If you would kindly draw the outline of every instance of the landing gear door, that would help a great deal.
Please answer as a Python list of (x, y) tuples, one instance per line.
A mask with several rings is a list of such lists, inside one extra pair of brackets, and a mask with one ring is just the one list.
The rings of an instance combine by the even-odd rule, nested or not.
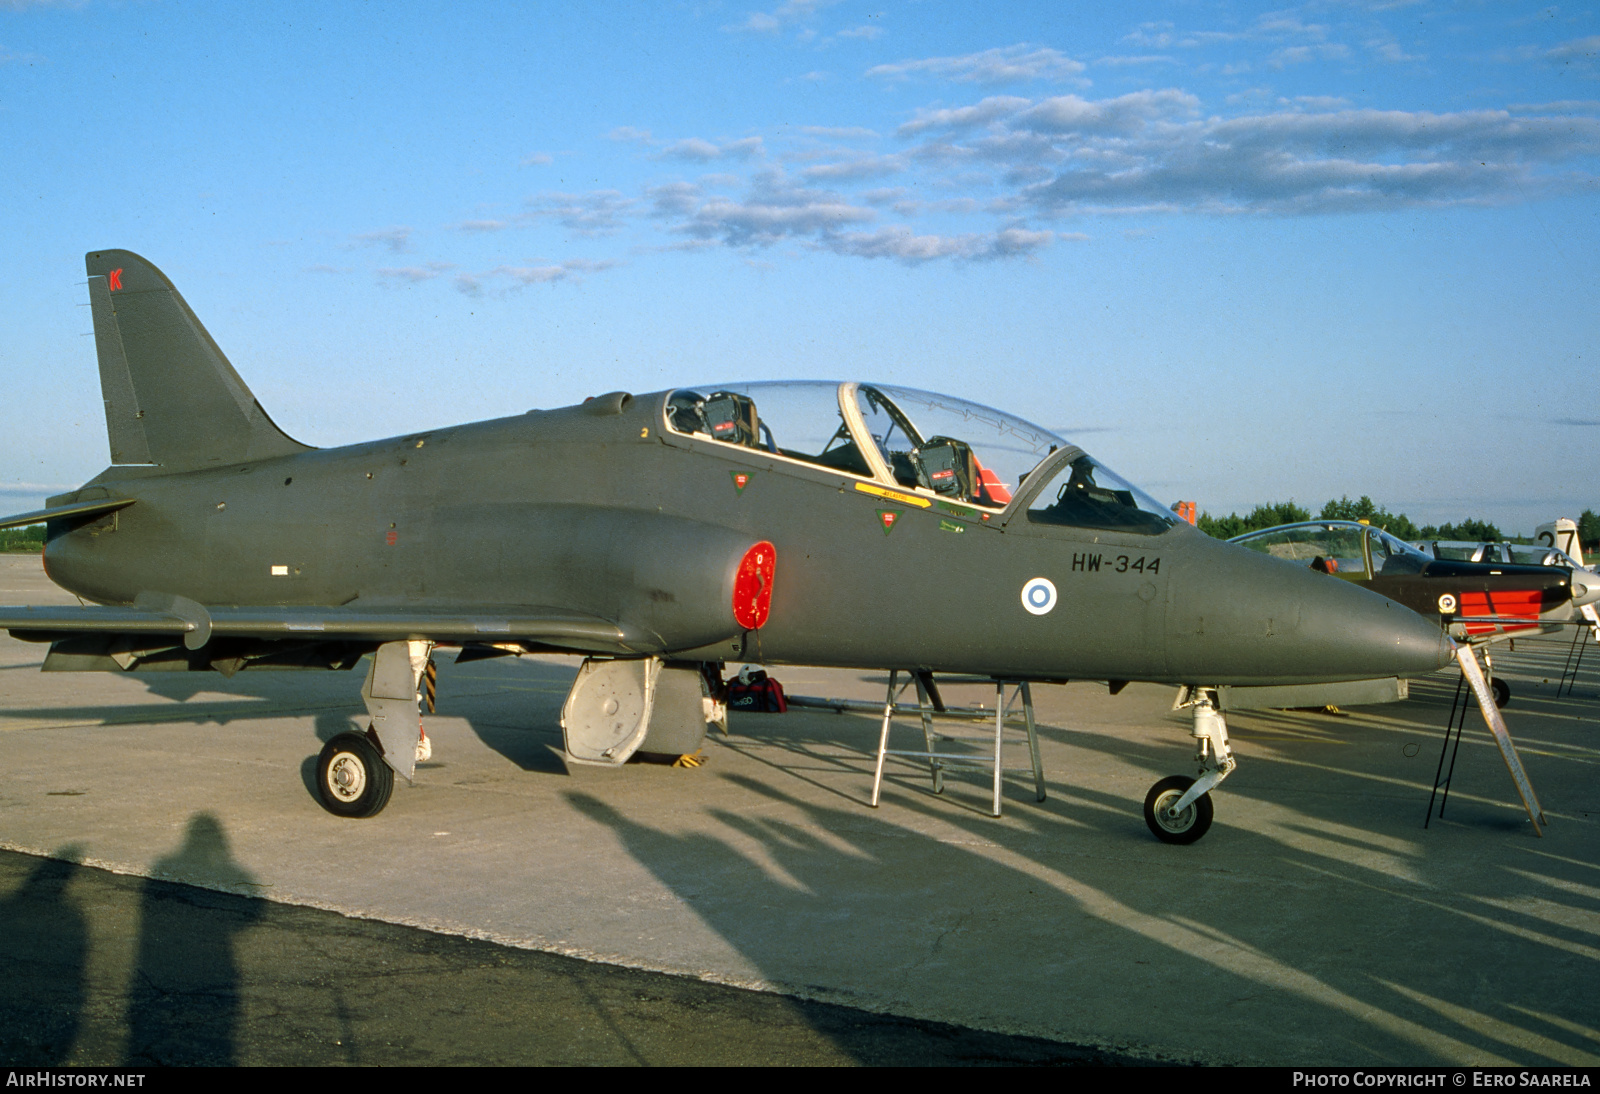
[(561, 719), (567, 754), (575, 763), (617, 767), (631, 757), (647, 736), (657, 677), (662, 664), (658, 658), (632, 660), (585, 660), (564, 704)]

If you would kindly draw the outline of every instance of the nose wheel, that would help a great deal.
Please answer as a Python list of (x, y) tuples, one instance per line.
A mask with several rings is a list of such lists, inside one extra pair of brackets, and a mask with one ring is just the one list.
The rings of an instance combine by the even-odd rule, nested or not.
[(1182, 845), (1197, 842), (1208, 830), (1213, 820), (1213, 808), (1209, 793), (1205, 793), (1195, 798), (1177, 812), (1172, 811), (1196, 780), (1182, 775), (1168, 777), (1157, 782), (1147, 794), (1144, 804), (1144, 818), (1151, 832), (1162, 842)]
[(1511, 691), (1508, 684), (1497, 676), (1489, 680), (1496, 708), (1503, 708), (1509, 703), (1511, 696)]
[(1162, 842), (1180, 845), (1192, 844), (1204, 836), (1213, 822), (1213, 809), (1210, 792), (1237, 767), (1228, 740), (1225, 720), (1219, 708), (1217, 689), (1186, 685), (1180, 692), (1173, 709), (1191, 708), (1193, 720), (1191, 735), (1196, 741), (1196, 760), (1200, 775), (1198, 779), (1179, 775), (1161, 779), (1149, 790), (1144, 802), (1144, 816), (1148, 828)]

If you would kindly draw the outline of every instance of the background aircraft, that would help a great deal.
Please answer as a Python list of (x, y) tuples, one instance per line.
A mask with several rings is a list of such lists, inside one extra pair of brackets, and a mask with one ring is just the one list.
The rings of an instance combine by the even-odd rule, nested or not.
[(1551, 566), (1582, 572), (1594, 572), (1562, 549), (1541, 544), (1518, 544), (1507, 542), (1440, 541), (1417, 541), (1411, 545), (1423, 554), (1439, 559), (1500, 564)]
[[(1431, 556), (1379, 528), (1352, 521), (1312, 521), (1279, 526), (1243, 534), (1228, 541), (1272, 557), (1293, 561), (1310, 569), (1367, 587), (1437, 621), (1455, 636), (1479, 645), (1523, 635), (1560, 630), (1579, 621), (1580, 608), (1600, 599), (1600, 584), (1587, 571), (1545, 566), (1468, 561)], [(1499, 707), (1509, 700), (1509, 685), (1496, 678), (1491, 682)]]
[(372, 816), (388, 802), (394, 771), (411, 778), (419, 749), (418, 690), (434, 648), (459, 647), (462, 657), (549, 650), (587, 656), (562, 711), (567, 753), (574, 762), (618, 766), (636, 751), (690, 752), (716, 712), (724, 661), (975, 674), (1018, 680), (1138, 680), (1194, 685), (1198, 776), (1158, 781), (1144, 805), (1150, 829), (1171, 843), (1197, 840), (1211, 822), (1209, 791), (1235, 767), (1212, 688), (1421, 675), (1448, 663), (1454, 645), (1430, 622), (1375, 592), (1203, 536), (1066, 439), (1011, 415), (954, 398), (865, 383), (708, 385), (635, 397), (618, 391), (573, 406), (319, 451), (279, 431), (164, 274), (136, 254), (113, 249), (86, 258), (113, 465), (86, 485), (0, 527), (49, 520), (44, 566), (56, 582), (99, 607), (0, 609), (0, 625), (19, 638), (50, 643), (45, 671), (235, 671), (349, 669), (372, 654), (362, 691), (372, 729), (336, 736), (318, 758), (322, 803), (340, 815)]

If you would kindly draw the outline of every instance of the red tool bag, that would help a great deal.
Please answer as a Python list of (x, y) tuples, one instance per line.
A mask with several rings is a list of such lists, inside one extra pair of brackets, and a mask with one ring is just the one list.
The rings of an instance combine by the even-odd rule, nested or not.
[(746, 668), (728, 684), (727, 709), (751, 712), (786, 713), (787, 705), (782, 685), (763, 671)]

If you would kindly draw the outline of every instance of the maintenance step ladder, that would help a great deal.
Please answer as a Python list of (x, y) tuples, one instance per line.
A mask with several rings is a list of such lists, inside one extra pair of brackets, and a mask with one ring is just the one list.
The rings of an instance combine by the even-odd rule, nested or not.
[(1580, 609), (1580, 613), (1588, 623), (1579, 625), (1568, 653), (1556, 694), (1557, 698), (1562, 697), (1564, 690), (1566, 695), (1571, 696), (1576, 685), (1578, 674), (1587, 644), (1584, 640), (1586, 629), (1596, 642), (1600, 644), (1600, 617), (1594, 604), (1585, 604)]
[[(945, 708), (931, 672), (908, 673), (912, 680), (906, 685), (899, 685), (900, 670), (890, 670), (870, 803), (873, 808), (878, 807), (886, 759), (890, 756), (924, 760), (929, 764), (935, 794), (943, 793), (945, 770), (975, 770), (992, 772), (992, 816), (1002, 815), (1002, 775), (1007, 771), (1032, 771), (1038, 802), (1047, 800), (1030, 685), (1026, 680), (979, 677), (945, 677), (945, 684), (994, 683), (996, 698), (994, 711), (981, 708)], [(991, 752), (936, 752), (932, 722), (935, 717), (987, 722), (992, 716), (994, 727)], [(899, 750), (889, 748), (890, 729), (895, 715), (900, 709), (900, 696), (910, 683), (916, 684), (917, 710), (923, 732), (924, 750)], [(1014, 705), (1020, 697), (1031, 766), (1006, 769), (1003, 764), (1003, 734)], [(988, 743), (987, 734), (983, 737), (945, 738)], [(1012, 690), (1009, 700), (1006, 695), (1008, 687)]]
[[(1463, 687), (1469, 689), (1500, 752), (1531, 822), (1535, 836), (1543, 836), (1542, 828), (1548, 823), (1499, 709), (1496, 705), (1487, 679), (1471, 645), (1462, 643), (1455, 652), (1461, 672), (1445, 733), (1433, 787), (1423, 827), (1428, 828), (1433, 815), (1434, 802), (1442, 787), (1444, 796), (1439, 799), (1439, 818), (1443, 818), (1469, 704), (1461, 701)], [(1445, 756), (1450, 750), (1452, 732), (1455, 736), (1455, 752), (1450, 752), (1449, 773), (1444, 770)]]

